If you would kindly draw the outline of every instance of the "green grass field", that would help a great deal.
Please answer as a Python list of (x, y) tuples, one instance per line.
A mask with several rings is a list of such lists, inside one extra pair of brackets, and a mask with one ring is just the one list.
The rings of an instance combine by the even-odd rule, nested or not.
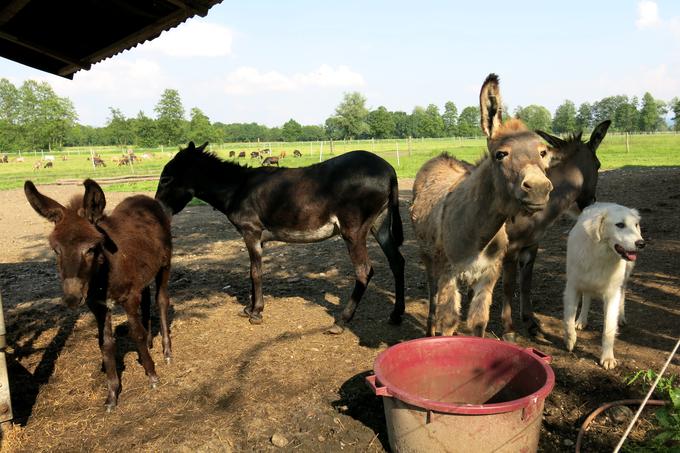
[[(413, 177), (424, 162), (442, 152), (446, 151), (464, 160), (475, 161), (480, 157), (485, 149), (485, 138), (471, 139), (447, 138), (440, 139), (386, 140), (334, 141), (332, 148), (329, 142), (267, 143), (232, 143), (212, 145), (210, 149), (221, 157), (227, 159), (229, 151), (245, 151), (249, 157), (250, 151), (271, 148), (275, 157), (285, 150), (287, 156), (282, 162), (282, 166), (293, 167), (307, 166), (351, 150), (364, 149), (380, 155), (394, 166), (399, 176), (405, 178)], [(62, 179), (77, 179), (110, 177), (132, 175), (145, 175), (158, 176), (175, 149), (134, 149), (138, 157), (145, 153), (152, 153), (154, 158), (128, 166), (119, 167), (110, 159), (121, 156), (122, 149), (111, 147), (94, 147), (90, 148), (68, 148), (51, 154), (55, 156), (54, 168), (33, 170), (34, 163), (41, 158), (41, 153), (23, 153), (24, 162), (13, 162), (18, 154), (8, 154), (10, 163), (0, 164), (0, 190), (19, 188), (29, 178), (38, 184), (50, 184)], [(625, 135), (607, 135), (598, 152), (604, 170), (629, 166), (680, 166), (680, 134), (633, 135), (629, 137), (630, 152), (626, 152)], [(106, 191), (155, 191), (156, 181), (142, 182), (106, 185)], [(88, 159), (91, 150), (105, 160), (107, 167), (94, 169)], [(248, 157), (237, 161), (254, 166), (260, 165), (259, 161)], [(292, 158), (295, 148), (304, 153), (302, 158)]]

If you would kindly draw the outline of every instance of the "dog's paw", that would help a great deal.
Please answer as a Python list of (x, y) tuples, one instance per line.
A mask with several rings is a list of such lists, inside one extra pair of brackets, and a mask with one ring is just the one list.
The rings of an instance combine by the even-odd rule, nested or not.
[(625, 317), (626, 316), (620, 316), (618, 320), (618, 325), (619, 327), (623, 327), (623, 326), (627, 325), (627, 321)]
[(599, 363), (607, 370), (613, 369), (614, 368), (618, 365), (618, 361), (613, 357), (602, 357)]
[(578, 330), (585, 330), (588, 324), (587, 320), (583, 320), (579, 319), (576, 321), (575, 328)]
[(571, 335), (567, 333), (565, 336), (565, 344), (567, 351), (572, 352), (575, 345), (577, 337), (576, 337), (575, 333)]

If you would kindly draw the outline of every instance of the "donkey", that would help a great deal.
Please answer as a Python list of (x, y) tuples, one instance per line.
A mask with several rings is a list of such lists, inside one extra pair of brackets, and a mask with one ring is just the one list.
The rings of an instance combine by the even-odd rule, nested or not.
[(354, 289), (343, 312), (329, 332), (342, 333), (345, 324), (351, 320), (373, 274), (366, 245), (366, 239), (369, 232), (373, 234), (386, 256), (395, 279), (395, 305), (389, 319), (398, 325), (404, 312), (404, 259), (399, 250), (403, 237), (396, 172), (384, 159), (366, 151), (353, 151), (308, 167), (292, 168), (249, 167), (222, 160), (205, 150), (206, 143), (197, 148), (192, 141), (187, 148), (179, 152), (163, 169), (155, 197), (165, 205), (170, 214), (178, 214), (195, 195), (223, 213), (242, 235), (250, 257), (250, 273), (252, 284), (251, 303), (242, 312), (254, 324), (261, 324), (264, 305), (262, 290), (262, 244), (268, 241), (300, 243), (318, 242), (339, 234), (345, 240), (356, 275)]
[(269, 156), (271, 157), (266, 157), (262, 162), (261, 166), (271, 166), (276, 165), (278, 168), (279, 164), (279, 157), (273, 156)]
[(95, 181), (88, 179), (84, 181), (85, 193), (82, 198), (74, 197), (66, 207), (39, 192), (31, 181), (26, 181), (24, 187), (25, 194), (30, 204), (37, 213), (55, 224), (54, 229), (49, 236), (49, 242), (57, 257), (57, 265), (63, 288), (63, 302), (72, 309), (86, 303), (96, 318), (98, 329), (98, 339), (107, 378), (108, 390), (105, 406), (108, 412), (116, 406), (121, 387), (115, 360), (115, 343), (111, 321), (112, 304), (120, 304), (126, 312), (131, 335), (137, 344), (140, 359), (152, 387), (157, 386), (158, 378), (149, 350), (153, 346), (150, 325), (150, 283), (155, 277), (157, 303), (159, 308), (164, 357), (168, 364), (172, 360), (171, 343), (167, 317), (169, 304), (168, 283), (172, 251), (170, 221), (157, 201), (147, 196), (139, 195), (126, 198), (108, 216), (103, 213), (106, 202), (104, 193)]
[(428, 161), (418, 172), (414, 183), (411, 217), (428, 278), (429, 300), (429, 311), (426, 334), (433, 337), (438, 329), (443, 335), (455, 334), (459, 325), (461, 296), (458, 289), (459, 281), (467, 283), (472, 293), (467, 320), (468, 326), (476, 336), (484, 336), (488, 318), (493, 288), (499, 276), (501, 263), (508, 241), (504, 226), (507, 219), (523, 211), (534, 212), (544, 209), (547, 204), (552, 185), (546, 175), (550, 157), (547, 147), (538, 135), (528, 130), (522, 122), (515, 118), (501, 125), (502, 107), (497, 75), (489, 74), (480, 91), (481, 127), (488, 139), (487, 143), (488, 153), (474, 166), (445, 154)]
[(538, 245), (548, 229), (561, 214), (571, 208), (579, 212), (595, 201), (600, 164), (596, 152), (612, 121), (606, 120), (595, 127), (588, 141), (584, 143), (581, 138), (582, 133), (571, 135), (565, 140), (541, 131), (535, 131), (552, 146), (552, 163), (546, 174), (554, 187), (547, 208), (531, 215), (521, 213), (509, 219), (505, 226), (509, 241), (508, 250), (503, 261), (503, 300), (502, 321), (504, 330), (503, 339), (514, 342), (516, 335), (512, 320), (512, 302), (517, 280), (517, 274), (519, 268), (520, 292), (520, 315), (530, 335), (540, 339), (544, 337), (537, 319), (533, 314), (533, 305), (531, 299), (531, 287), (533, 268), (538, 250)]

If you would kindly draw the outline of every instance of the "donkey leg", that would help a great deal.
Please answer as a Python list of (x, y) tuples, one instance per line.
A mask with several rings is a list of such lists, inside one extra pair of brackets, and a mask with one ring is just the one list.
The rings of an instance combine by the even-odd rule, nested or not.
[(262, 324), (262, 312), (264, 308), (264, 302), (262, 290), (262, 249), (261, 232), (249, 232), (244, 235), (244, 240), (249, 254), (250, 262), (251, 292), (251, 302), (250, 306), (244, 308), (242, 316), (248, 317), (251, 324)]
[(481, 276), (472, 286), (474, 293), (473, 299), (471, 300), (468, 312), (467, 324), (469, 329), (473, 332), (473, 336), (484, 337), (489, 318), (490, 306), (492, 302), (492, 292), (500, 272), (500, 262), (499, 265), (488, 269)]
[(151, 331), (150, 308), (150, 287), (148, 286), (142, 290), (141, 303), (141, 309), (142, 323), (147, 332), (147, 347), (152, 350), (153, 344), (153, 340)]
[(437, 310), (436, 303), (436, 299), (438, 291), (437, 278), (434, 274), (433, 265), (429, 257), (423, 254), (422, 256), (422, 260), (425, 266), (427, 280), (429, 304), (429, 308), (426, 331), (426, 336), (436, 336), (436, 314)]
[(339, 319), (328, 331), (329, 333), (336, 334), (342, 333), (345, 324), (351, 321), (355, 313), (357, 307), (373, 275), (373, 269), (370, 262), (366, 245), (367, 231), (360, 231), (351, 236), (345, 236), (345, 241), (349, 251), (350, 258), (353, 264), (355, 271), (355, 285), (348, 302)]
[(512, 304), (516, 285), (517, 273), (517, 256), (508, 254), (503, 261), (503, 272), (502, 276), (503, 288), (503, 301), (502, 314), (503, 334), (502, 338), (506, 341), (515, 342), (516, 338), (516, 334), (512, 320)]
[(156, 277), (156, 300), (159, 310), (161, 331), (163, 346), (163, 353), (165, 361), (169, 364), (172, 359), (172, 353), (170, 331), (168, 323), (168, 310), (170, 303), (168, 291), (168, 284), (170, 268), (169, 266), (161, 268)]
[(389, 213), (382, 222), (379, 228), (373, 231), (374, 236), (382, 249), (388, 261), (395, 280), (395, 304), (389, 319), (390, 324), (400, 324), (405, 310), (404, 291), (404, 273), (405, 261), (393, 236), (391, 231), (390, 222), (391, 217)]
[(148, 349), (146, 341), (147, 333), (140, 320), (139, 309), (141, 294), (136, 294), (128, 298), (123, 304), (127, 317), (130, 330), (130, 334), (137, 346), (141, 363), (144, 368), (149, 380), (151, 387), (155, 388), (158, 382), (158, 377), (155, 371), (155, 366)]
[(438, 281), (438, 287), (436, 307), (436, 323), (443, 336), (447, 336), (456, 335), (460, 319), (461, 296), (458, 288), (456, 279), (448, 273), (441, 275)]
[(533, 269), (538, 250), (538, 244), (537, 244), (523, 250), (520, 254), (519, 264), (520, 266), (520, 311), (522, 320), (531, 336), (541, 339), (545, 339), (543, 331), (540, 323), (533, 313), (533, 304), (531, 298), (531, 292)]
[(115, 356), (116, 346), (111, 323), (111, 311), (102, 303), (88, 300), (88, 306), (94, 315), (97, 322), (99, 347), (102, 355), (102, 365), (107, 377), (107, 397), (105, 403), (106, 410), (109, 412), (117, 406), (117, 399), (120, 392), (120, 382), (117, 371)]

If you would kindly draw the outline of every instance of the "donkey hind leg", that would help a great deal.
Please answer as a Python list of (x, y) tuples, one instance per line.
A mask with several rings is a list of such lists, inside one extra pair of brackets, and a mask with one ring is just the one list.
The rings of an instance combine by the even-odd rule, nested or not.
[(435, 336), (436, 332), (436, 300), (438, 289), (437, 282), (437, 278), (434, 274), (434, 267), (431, 259), (424, 254), (421, 255), (425, 267), (427, 280), (429, 304), (429, 308), (426, 331), (426, 336)]
[(170, 303), (168, 291), (168, 284), (170, 268), (169, 266), (165, 267), (162, 267), (156, 276), (156, 302), (159, 310), (161, 331), (164, 358), (166, 363), (171, 363), (172, 359), (172, 350), (170, 332), (168, 321), (168, 311)]
[(155, 370), (155, 366), (148, 349), (146, 341), (147, 333), (140, 320), (139, 309), (141, 294), (138, 293), (129, 297), (123, 304), (127, 317), (130, 330), (130, 334), (137, 346), (140, 360), (149, 379), (151, 388), (155, 388), (158, 382), (158, 377)]
[(499, 261), (497, 264), (487, 267), (477, 280), (471, 283), (471, 287), (473, 291), (473, 296), (468, 310), (467, 325), (474, 335), (480, 337), (484, 337), (489, 318), (490, 307), (492, 302), (492, 295), (494, 287), (499, 277), (501, 269), (501, 264)]
[(111, 322), (111, 312), (105, 304), (95, 301), (88, 300), (88, 305), (95, 317), (98, 329), (98, 341), (102, 357), (103, 370), (106, 374), (108, 391), (105, 406), (108, 413), (116, 407), (121, 388), (115, 359), (116, 345)]
[(386, 209), (387, 214), (378, 219), (380, 225), (376, 230), (375, 226), (371, 231), (384, 253), (388, 261), (395, 280), (395, 305), (389, 319), (390, 324), (400, 324), (405, 310), (404, 291), (404, 273), (405, 261), (400, 251), (396, 241), (392, 234), (391, 227), (391, 213)]
[(440, 276), (438, 280), (438, 290), (436, 296), (436, 314), (435, 312), (436, 325), (443, 336), (447, 336), (456, 335), (460, 319), (461, 296), (457, 284), (456, 278), (447, 273)]
[(243, 236), (249, 254), (250, 262), (251, 292), (251, 301), (250, 306), (246, 306), (240, 316), (248, 317), (251, 324), (262, 324), (262, 312), (264, 308), (264, 302), (262, 288), (262, 247), (261, 232), (248, 232)]
[(340, 318), (327, 332), (333, 334), (338, 334), (343, 332), (345, 324), (351, 321), (355, 313), (357, 307), (373, 275), (373, 269), (371, 265), (366, 244), (367, 230), (362, 231), (360, 229), (351, 236), (343, 236), (349, 251), (350, 258), (355, 270), (355, 285), (345, 309), (342, 312)]
[(520, 254), (519, 260), (520, 274), (520, 312), (522, 320), (527, 329), (528, 333), (533, 337), (543, 340), (545, 340), (545, 336), (541, 325), (539, 321), (535, 316), (533, 310), (533, 303), (531, 297), (531, 291), (533, 271), (534, 265), (538, 250), (538, 245), (537, 244), (524, 249)]
[(502, 321), (503, 327), (503, 333), (502, 337), (504, 341), (516, 342), (516, 334), (512, 320), (512, 304), (516, 286), (518, 262), (516, 254), (507, 254), (503, 262), (502, 272), (503, 294)]
[(141, 303), (140, 307), (141, 311), (142, 323), (147, 332), (147, 336), (146, 340), (148, 349), (152, 349), (153, 345), (153, 338), (151, 330), (150, 307), (151, 303), (150, 302), (150, 287), (148, 286), (142, 290)]

